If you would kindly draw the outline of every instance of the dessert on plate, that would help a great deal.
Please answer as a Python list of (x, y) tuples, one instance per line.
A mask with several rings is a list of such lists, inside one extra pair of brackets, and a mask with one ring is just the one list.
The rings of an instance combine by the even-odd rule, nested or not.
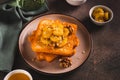
[(60, 20), (43, 19), (42, 21), (41, 19), (38, 25), (36, 30), (32, 32), (28, 37), (29, 43), (30, 41), (32, 51), (35, 52), (36, 56), (36, 59), (40, 61), (44, 60), (48, 62), (50, 62), (54, 60), (55, 58), (60, 57), (69, 57), (73, 56), (76, 52), (76, 49), (75, 49), (79, 44), (79, 40), (77, 36), (76, 35), (77, 29), (77, 25), (69, 22), (60, 21)]

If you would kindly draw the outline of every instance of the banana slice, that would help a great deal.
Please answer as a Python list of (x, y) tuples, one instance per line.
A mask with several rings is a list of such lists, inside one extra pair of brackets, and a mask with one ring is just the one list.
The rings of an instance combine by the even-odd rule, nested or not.
[(58, 47), (62, 47), (66, 45), (68, 41), (68, 38), (66, 37), (64, 38), (63, 39), (63, 40), (58, 43), (57, 44)]
[(55, 27), (53, 33), (53, 35), (59, 36), (63, 35), (63, 28), (59, 27)]
[(52, 35), (50, 38), (51, 41), (54, 42), (58, 42), (62, 40), (62, 38), (63, 37), (59, 36)]
[(64, 28), (63, 31), (64, 31), (63, 36), (65, 36), (65, 37), (69, 35), (70, 32), (68, 28)]
[(47, 45), (51, 43), (50, 40), (49, 40), (45, 38), (41, 37), (41, 39), (40, 39), (43, 44)]
[(44, 38), (50, 38), (50, 37), (52, 34), (52, 29), (48, 27), (48, 28), (43, 29), (42, 36)]
[(109, 18), (109, 13), (107, 12), (105, 12), (104, 15), (105, 20), (108, 20)]

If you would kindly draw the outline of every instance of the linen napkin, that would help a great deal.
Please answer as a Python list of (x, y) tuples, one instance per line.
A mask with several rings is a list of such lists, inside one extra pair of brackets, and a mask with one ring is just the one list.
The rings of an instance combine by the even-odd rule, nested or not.
[(45, 4), (40, 7), (39, 10), (29, 11), (23, 11), (22, 9), (15, 5), (11, 5), (11, 3), (10, 2), (6, 2), (8, 3), (0, 4), (0, 71), (6, 71), (8, 72), (12, 70), (12, 68), (14, 61), (14, 56), (16, 51), (14, 51), (18, 48), (15, 48), (19, 45), (17, 45), (18, 41), (18, 39), (20, 32), (23, 28), (23, 24), (28, 21), (32, 19), (33, 16), (43, 13), (49, 10), (48, 9), (46, 2), (45, 3)]

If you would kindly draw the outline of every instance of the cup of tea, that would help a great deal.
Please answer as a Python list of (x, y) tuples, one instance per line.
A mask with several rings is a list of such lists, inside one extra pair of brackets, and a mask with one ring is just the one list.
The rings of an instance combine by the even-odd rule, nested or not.
[(10, 72), (5, 76), (4, 80), (33, 80), (33, 79), (31, 75), (28, 71), (21, 69), (18, 69), (14, 70)]

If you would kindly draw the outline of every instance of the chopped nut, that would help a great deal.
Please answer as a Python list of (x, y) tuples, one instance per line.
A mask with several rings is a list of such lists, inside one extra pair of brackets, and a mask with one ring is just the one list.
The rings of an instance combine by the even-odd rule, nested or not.
[(68, 57), (63, 57), (59, 59), (60, 65), (59, 63), (60, 67), (66, 68), (71, 66), (72, 64), (72, 62), (70, 58)]
[(36, 58), (32, 58), (32, 61), (36, 61)]
[(87, 53), (84, 51), (86, 50), (82, 51), (82, 55), (83, 54)]

